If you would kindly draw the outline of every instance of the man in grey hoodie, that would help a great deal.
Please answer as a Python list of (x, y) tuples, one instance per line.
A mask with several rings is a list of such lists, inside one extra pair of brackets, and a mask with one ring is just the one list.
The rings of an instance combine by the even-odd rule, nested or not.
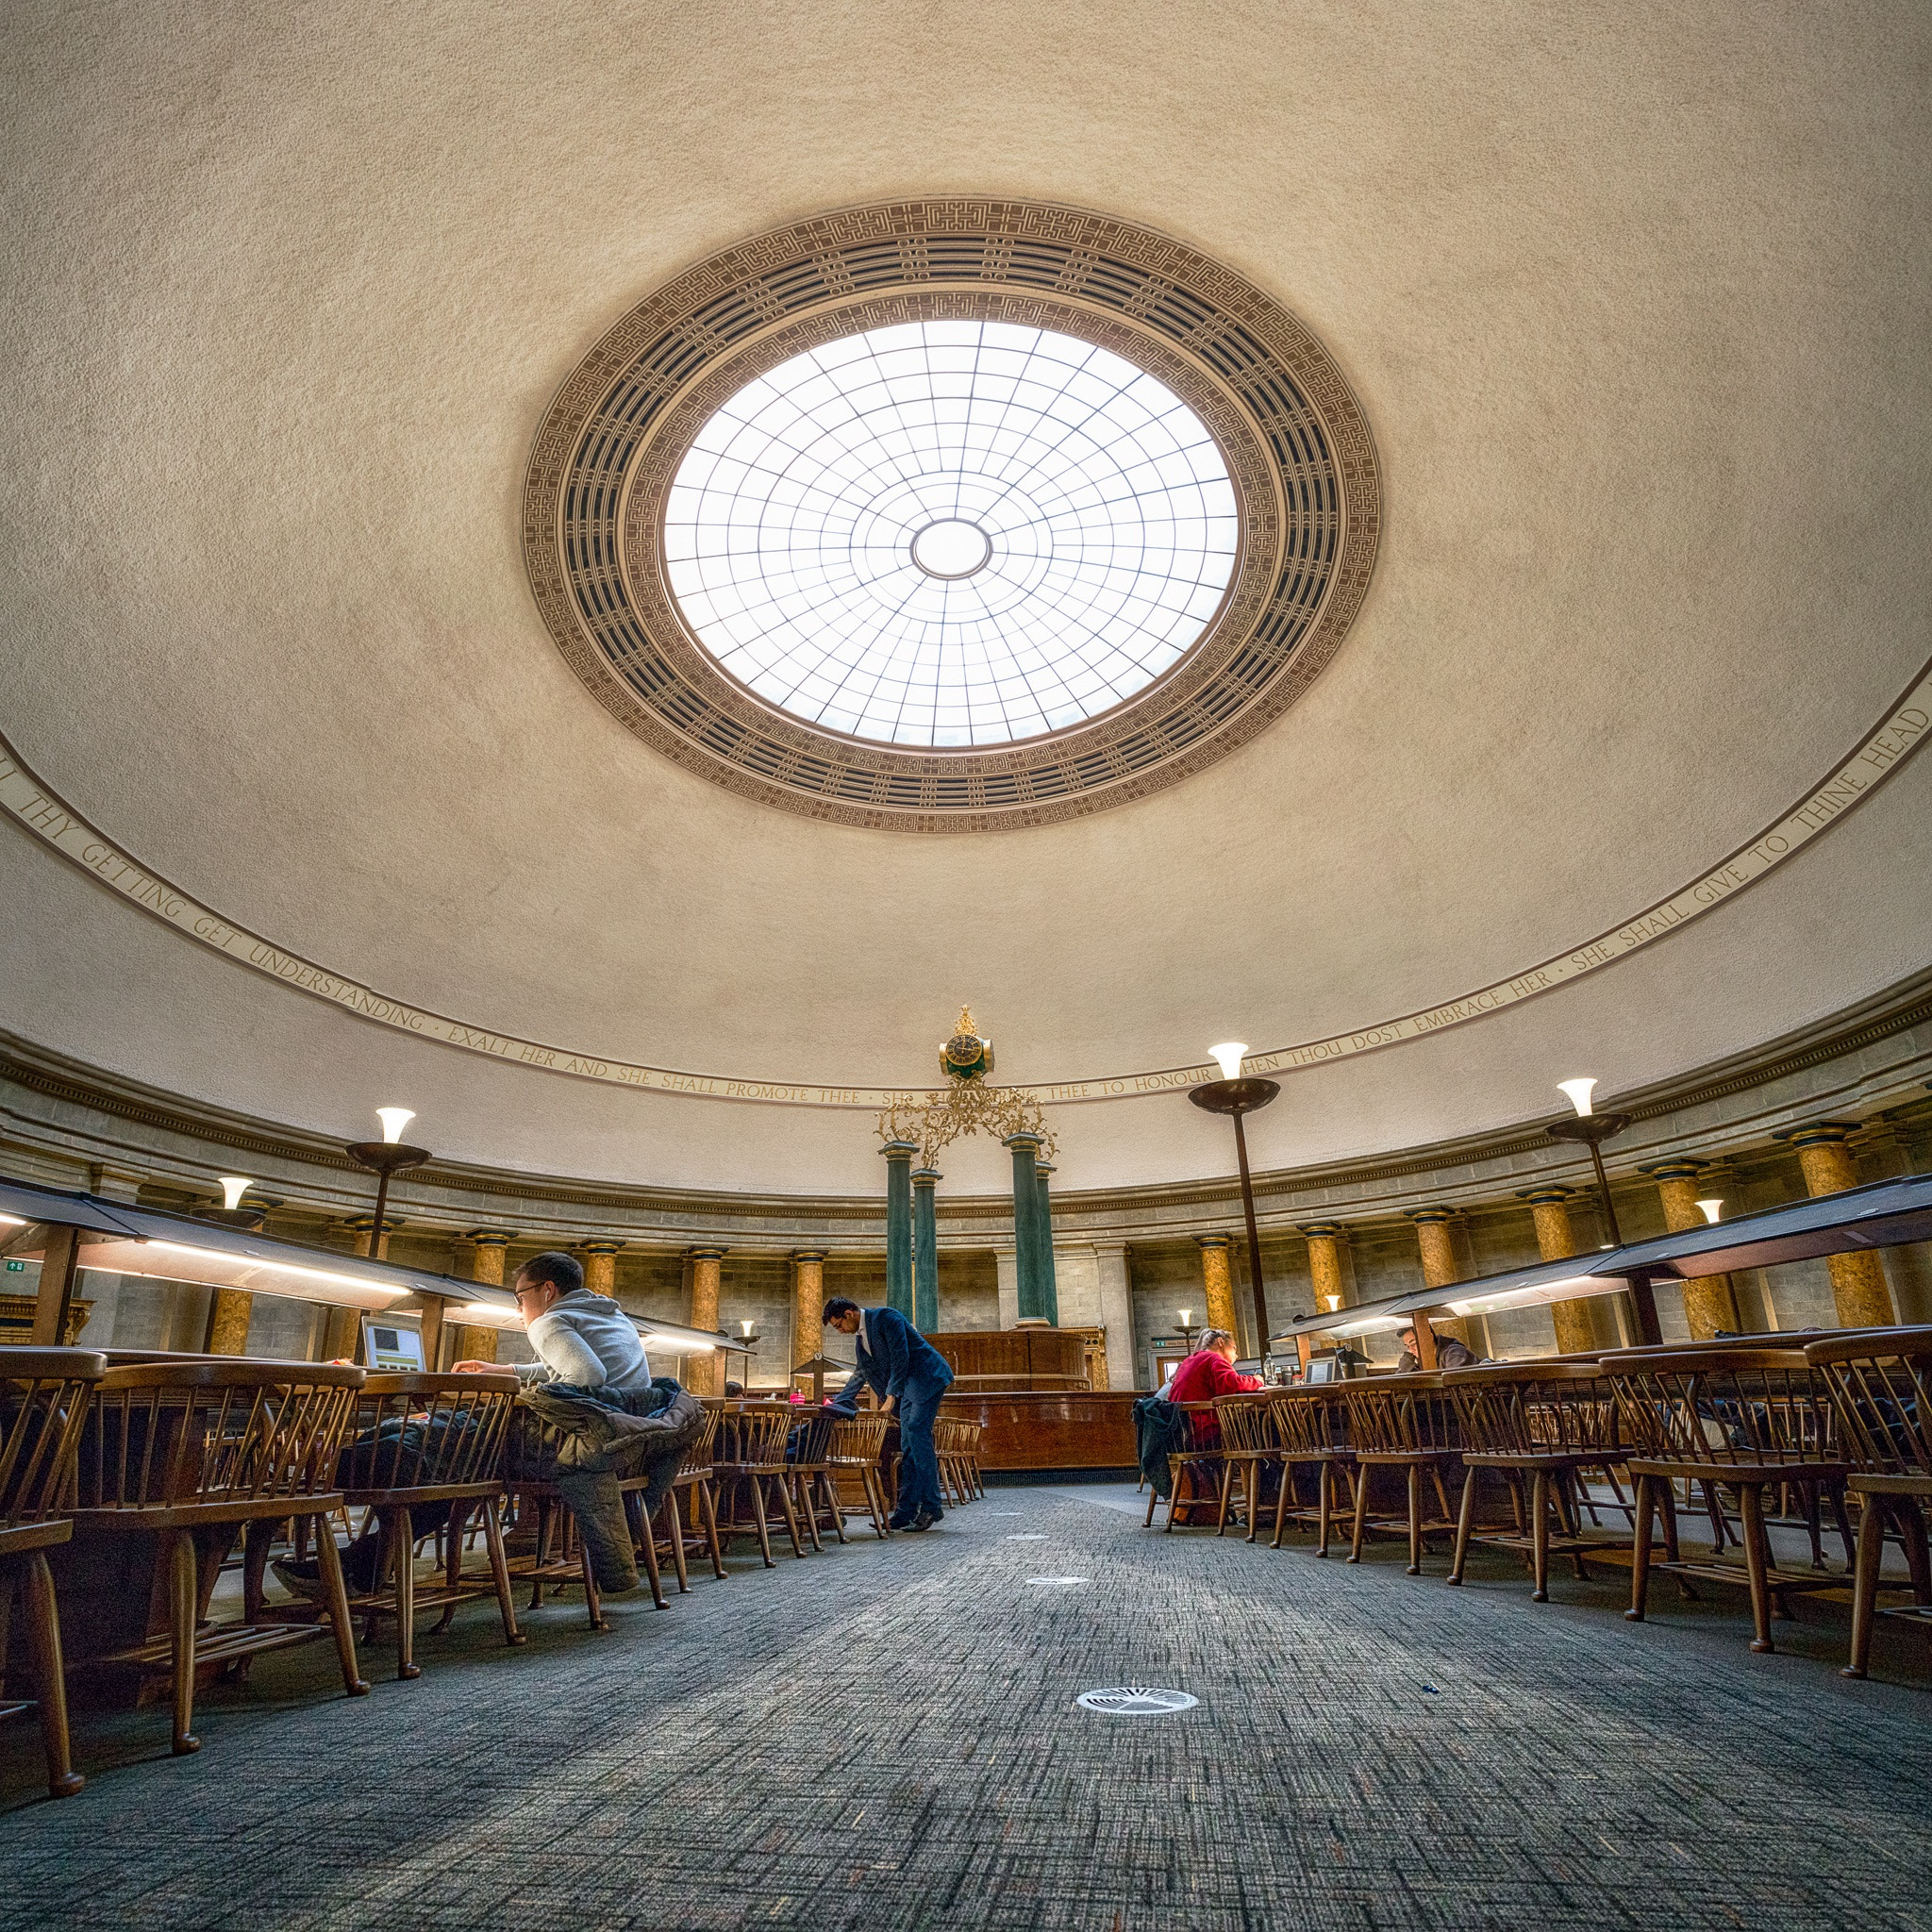
[[(654, 1467), (654, 1483), (641, 1497), (638, 1531), (641, 1535), (675, 1472), (678, 1451), (702, 1420), (701, 1408), (673, 1382), (655, 1382), (639, 1330), (614, 1299), (584, 1289), (582, 1267), (573, 1256), (554, 1250), (537, 1255), (520, 1267), (512, 1287), (536, 1361), (513, 1366), (537, 1412), (510, 1441), (511, 1473), (557, 1481), (590, 1553), (600, 1589), (608, 1594), (637, 1587), (638, 1575), (619, 1481), (646, 1462)], [(661, 1415), (667, 1427), (645, 1422), (642, 1435), (625, 1419)], [(486, 1370), (499, 1365), (466, 1360), (454, 1364), (457, 1371)]]

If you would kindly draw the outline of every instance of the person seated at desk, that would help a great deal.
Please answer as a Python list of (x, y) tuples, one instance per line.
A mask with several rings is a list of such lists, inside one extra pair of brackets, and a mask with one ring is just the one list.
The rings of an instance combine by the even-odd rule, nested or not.
[[(1259, 1376), (1240, 1374), (1233, 1366), (1237, 1353), (1236, 1340), (1228, 1331), (1212, 1328), (1204, 1331), (1198, 1348), (1177, 1367), (1167, 1399), (1180, 1405), (1210, 1402), (1222, 1396), (1261, 1390), (1265, 1385)], [(1203, 1414), (1194, 1421), (1193, 1445), (1201, 1449), (1219, 1445), (1219, 1424), (1211, 1415)]]
[[(1475, 1366), (1479, 1358), (1465, 1344), (1452, 1335), (1440, 1334), (1435, 1337), (1436, 1369), (1441, 1372)], [(1414, 1373), (1421, 1367), (1415, 1326), (1410, 1325), (1401, 1330), (1398, 1337), (1403, 1352), (1398, 1361), (1396, 1373)]]

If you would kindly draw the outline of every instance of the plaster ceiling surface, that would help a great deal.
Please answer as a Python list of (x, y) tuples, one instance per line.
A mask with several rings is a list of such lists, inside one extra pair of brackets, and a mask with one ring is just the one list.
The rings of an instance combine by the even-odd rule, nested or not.
[[(1047, 1082), (1198, 1062), (1213, 1039), (1284, 1046), (1447, 1001), (1612, 928), (1721, 859), (1795, 802), (1879, 719), (1928, 654), (1932, 414), (1924, 138), (1932, 21), (1921, 8), (1635, 7), (1524, 19), (1505, 6), (1103, 5), (912, 8), (832, 3), (807, 9), (405, 7), (289, 19), (177, 6), (14, 10), (5, 26), (8, 409), (0, 423), (9, 569), (0, 583), (0, 728), (50, 788), (159, 874), (275, 943), (400, 998), (501, 1031), (651, 1064), (761, 1080), (923, 1084), (962, 999), (999, 1043), (1001, 1079)], [(922, 193), (1005, 194), (1099, 208), (1173, 234), (1256, 281), (1310, 325), (1347, 375), (1377, 437), (1387, 518), (1369, 597), (1335, 660), (1283, 720), (1222, 762), (1158, 795), (1059, 826), (942, 838), (824, 825), (737, 798), (641, 746), (581, 689), (536, 616), (517, 521), (529, 441), (558, 384), (617, 317), (662, 280), (728, 242), (822, 209)], [(864, 1117), (608, 1091), (397, 1038), (196, 950), (7, 829), (0, 1024), (86, 1060), (244, 1112), (354, 1134), (378, 1101), (415, 1105), (444, 1152), (514, 1167), (704, 1186), (856, 1191), (874, 1185)], [(1914, 763), (1784, 870), (1653, 949), (1505, 1016), (1306, 1074), (1256, 1137), (1267, 1165), (1413, 1143), (1549, 1111), (1549, 1081), (1583, 1070), (1627, 1086), (1737, 1051), (1860, 998), (1926, 962), (1929, 781)], [(1095, 1185), (1225, 1171), (1224, 1135), (1173, 1097), (1066, 1110), (1064, 1182)]]

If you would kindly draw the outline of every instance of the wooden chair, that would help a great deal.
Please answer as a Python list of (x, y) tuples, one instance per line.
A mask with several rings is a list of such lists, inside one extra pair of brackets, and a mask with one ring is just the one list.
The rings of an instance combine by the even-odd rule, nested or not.
[(577, 1534), (568, 1504), (555, 1483), (541, 1478), (513, 1477), (506, 1484), (515, 1522), (515, 1546), (508, 1550), (508, 1568), (513, 1583), (530, 1584), (526, 1610), (541, 1608), (546, 1591), (578, 1587), (583, 1589), (588, 1624), (594, 1631), (609, 1630), (589, 1550)]
[[(0, 1345), (0, 1718), (36, 1707), (42, 1733), (49, 1793), (56, 1798), (74, 1795), (85, 1781), (72, 1770), (61, 1641), (55, 1584), (46, 1551), (71, 1538), (73, 1524), (64, 1512), (90, 1400), (107, 1366), (103, 1356), (92, 1351)], [(27, 1657), (33, 1690), (32, 1700), (7, 1701), (5, 1680), (9, 1609), (17, 1590), (25, 1605)]]
[(890, 1512), (880, 1466), (890, 1418), (875, 1410), (836, 1419), (825, 1460), (831, 1479), (831, 1492), (844, 1511), (837, 1485), (841, 1476), (858, 1478), (877, 1537), (886, 1541), (891, 1534), (888, 1523)]
[[(748, 1407), (740, 1403), (721, 1414), (714, 1474), (728, 1507), (720, 1529), (725, 1540), (734, 1534), (756, 1534), (765, 1567), (774, 1567), (771, 1554), (769, 1501), (776, 1499), (797, 1557), (806, 1555), (791, 1497), (786, 1452), (792, 1418), (790, 1407), (766, 1406)], [(737, 1514), (741, 1502), (751, 1510), (748, 1520)]]
[[(1286, 1521), (1313, 1522), (1318, 1539), (1317, 1557), (1327, 1557), (1340, 1483), (1349, 1486), (1345, 1506), (1353, 1513), (1357, 1474), (1348, 1439), (1346, 1406), (1338, 1388), (1322, 1386), (1295, 1388), (1275, 1396), (1267, 1408), (1280, 1456), (1282, 1477), (1277, 1496), (1271, 1547), (1279, 1549)], [(1300, 1500), (1299, 1474), (1304, 1468), (1314, 1471), (1315, 1493), (1312, 1505), (1304, 1506)]]
[(680, 1593), (689, 1593), (689, 1579), (686, 1524), (689, 1519), (691, 1536), (708, 1548), (716, 1578), (723, 1579), (726, 1575), (717, 1524), (712, 1466), (719, 1424), (719, 1407), (708, 1401), (702, 1431), (684, 1450), (671, 1491), (660, 1512)]
[[(518, 1628), (499, 1511), (508, 1428), (519, 1384), (512, 1373), (494, 1374), (372, 1373), (358, 1393), (350, 1435), (338, 1470), (347, 1506), (371, 1511), (378, 1525), (377, 1575), (389, 1579), (349, 1600), (365, 1624), (365, 1641), (375, 1640), (381, 1618), (394, 1618), (397, 1628), (399, 1679), (413, 1679), (422, 1674), (414, 1659), (414, 1616), (440, 1607), (444, 1630), (461, 1603), (494, 1594), (508, 1645), (525, 1641)], [(416, 1522), (411, 1513), (448, 1505), (442, 1541), (444, 1574), (441, 1585), (423, 1591), (415, 1577)], [(471, 1513), (479, 1513), (490, 1560), (483, 1575), (462, 1571), (463, 1528)], [(266, 1552), (266, 1524), (250, 1527), (249, 1564), (256, 1567), (258, 1544)]]
[(831, 1441), (839, 1419), (824, 1408), (796, 1406), (788, 1437), (788, 1476), (796, 1513), (805, 1524), (814, 1549), (823, 1551), (819, 1529), (820, 1507), (828, 1507), (832, 1527), (841, 1544), (848, 1541), (843, 1526), (843, 1517), (828, 1462)]
[[(1805, 1358), (1824, 1376), (1840, 1424), (1844, 1448), (1852, 1465), (1847, 1487), (1860, 1501), (1849, 1659), (1842, 1674), (1858, 1679), (1867, 1676), (1874, 1616), (1881, 1614), (1923, 1624), (1932, 1622), (1932, 1566), (1924, 1507), (1932, 1495), (1932, 1325), (1872, 1331), (1807, 1345)], [(1913, 1605), (1877, 1609), (1883, 1547), (1889, 1533), (1899, 1540), (1907, 1560)]]
[[(1443, 1390), (1441, 1374), (1432, 1372), (1371, 1377), (1343, 1385), (1351, 1441), (1358, 1469), (1350, 1562), (1358, 1562), (1369, 1526), (1389, 1529), (1406, 1523), (1409, 1557), (1407, 1574), (1420, 1574), (1429, 1531), (1453, 1531), (1457, 1521), (1450, 1507), (1445, 1481), (1457, 1462), (1460, 1448), (1453, 1405)], [(1371, 1514), (1371, 1472), (1379, 1466), (1403, 1471), (1406, 1487), (1406, 1513)], [(1422, 1483), (1426, 1474), (1440, 1506), (1440, 1516), (1430, 1519), (1424, 1511)]]
[[(1214, 1401), (1176, 1405), (1182, 1412), (1187, 1447), (1168, 1457), (1170, 1475), (1169, 1507), (1163, 1533), (1172, 1533), (1178, 1511), (1187, 1510), (1187, 1527), (1194, 1527), (1194, 1510), (1219, 1501), (1222, 1476), (1222, 1446)], [(1151, 1524), (1156, 1499), (1150, 1495), (1146, 1523)]]
[(977, 1422), (967, 1422), (960, 1424), (963, 1435), (963, 1461), (968, 1481), (970, 1500), (984, 1500), (986, 1495), (981, 1457), (984, 1425)]
[[(1614, 1391), (1594, 1361), (1553, 1360), (1445, 1372), (1443, 1382), (1457, 1411), (1465, 1473), (1449, 1584), (1461, 1584), (1472, 1540), (1525, 1553), (1533, 1574), (1533, 1602), (1546, 1602), (1551, 1554), (1569, 1555), (1581, 1579), (1588, 1554), (1607, 1549), (1628, 1550), (1632, 1540), (1586, 1535), (1582, 1525), (1583, 1471), (1607, 1468), (1623, 1459)], [(1514, 1531), (1474, 1529), (1479, 1477), (1488, 1470), (1507, 1485), (1514, 1515)], [(1669, 1557), (1677, 1556), (1674, 1534)]]
[(1265, 1472), (1271, 1468), (1276, 1473), (1278, 1505), (1281, 1455), (1271, 1417), (1272, 1399), (1265, 1393), (1244, 1393), (1217, 1398), (1214, 1405), (1222, 1445), (1222, 1465), (1215, 1534), (1223, 1536), (1237, 1488), (1246, 1522), (1246, 1542), (1254, 1542), (1259, 1523), (1265, 1487)]
[(243, 1663), (256, 1654), (311, 1638), (315, 1625), (262, 1622), (258, 1569), (244, 1577), (243, 1617), (239, 1623), (202, 1628), (215, 1579), (238, 1528), (289, 1520), (313, 1523), (326, 1608), (346, 1693), (363, 1696), (339, 1551), (325, 1519), (343, 1504), (335, 1471), (365, 1373), (354, 1367), (257, 1360), (205, 1358), (109, 1367), (99, 1381), (78, 1454), (73, 1560), (123, 1539), (145, 1538), (165, 1578), (168, 1631), (150, 1634), (142, 1624), (141, 1637), (69, 1668), (123, 1668), (173, 1680), (173, 1748), (178, 1756), (200, 1749), (192, 1728), (197, 1668)]
[(1840, 1579), (1818, 1571), (1802, 1575), (1778, 1569), (1773, 1561), (1763, 1518), (1762, 1493), (1766, 1486), (1790, 1484), (1826, 1493), (1842, 1512), (1848, 1469), (1826, 1381), (1797, 1349), (1694, 1349), (1606, 1354), (1599, 1364), (1615, 1390), (1624, 1432), (1630, 1445), (1627, 1466), (1637, 1487), (1630, 1621), (1643, 1621), (1652, 1562), (1653, 1517), (1661, 1507), (1669, 1536), (1673, 1481), (1688, 1475), (1737, 1497), (1745, 1565), (1724, 1561), (1717, 1552), (1705, 1563), (1667, 1556), (1662, 1567), (1677, 1574), (1747, 1587), (1754, 1619), (1753, 1652), (1771, 1653), (1771, 1611), (1790, 1591), (1834, 1587)]

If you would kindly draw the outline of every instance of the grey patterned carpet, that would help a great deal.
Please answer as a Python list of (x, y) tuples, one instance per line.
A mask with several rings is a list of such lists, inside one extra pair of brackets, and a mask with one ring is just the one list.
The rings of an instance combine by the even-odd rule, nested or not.
[[(1093, 1932), (1222, 1932), (1222, 1928), (1924, 1927), (1932, 1923), (1926, 1690), (1838, 1678), (1843, 1624), (1826, 1609), (1780, 1629), (1793, 1654), (1751, 1657), (1740, 1596), (1680, 1607), (1665, 1584), (1651, 1625), (1624, 1624), (1617, 1583), (1557, 1582), (1558, 1602), (1536, 1607), (1511, 1561), (1482, 1557), (1464, 1591), (1406, 1576), (1391, 1544), (1357, 1569), (1293, 1551), (1143, 1532), (1131, 1491), (997, 1490), (933, 1533), (699, 1580), (667, 1615), (626, 1603), (597, 1637), (574, 1601), (539, 1613), (527, 1650), (505, 1651), (485, 1605), (418, 1647), (425, 1675), (398, 1684), (389, 1651), (370, 1652), (371, 1699), (332, 1695), (326, 1644), (261, 1658), (250, 1685), (205, 1700), (198, 1758), (170, 1760), (163, 1712), (82, 1719), (75, 1742), (89, 1788), (72, 1802), (31, 1802), (39, 1773), (30, 1724), (0, 1731), (0, 1927), (308, 1928), (1074, 1928)], [(1170, 1719), (1107, 1719), (1073, 1707), (1080, 1690), (1133, 1681), (1188, 1690), (1200, 1707)], [(1911, 1632), (1884, 1636), (1877, 1663), (1894, 1677), (1924, 1666)]]

